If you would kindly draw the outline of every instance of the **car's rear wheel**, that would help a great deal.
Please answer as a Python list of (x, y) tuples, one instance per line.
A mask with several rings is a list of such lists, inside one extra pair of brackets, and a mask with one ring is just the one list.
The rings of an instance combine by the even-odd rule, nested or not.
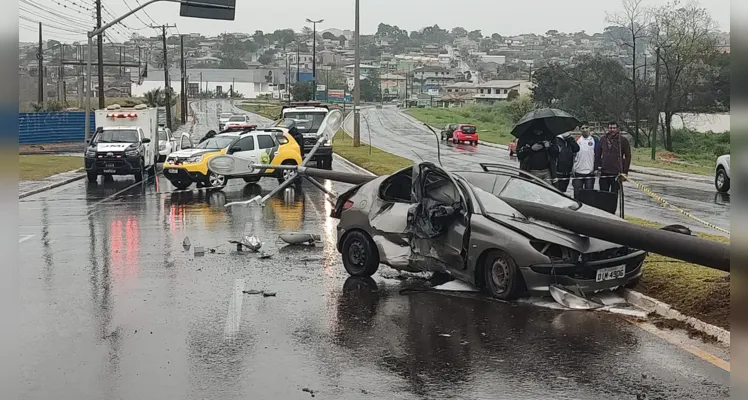
[(145, 160), (141, 160), (141, 164), (138, 172), (135, 173), (134, 176), (136, 182), (140, 182), (142, 181), (145, 174), (144, 161)]
[(512, 300), (518, 297), (524, 289), (524, 281), (518, 268), (514, 260), (507, 253), (497, 250), (493, 250), (485, 257), (482, 269), (483, 271), (483, 288), (490, 296), (503, 300)]
[(184, 190), (190, 187), (192, 183), (193, 182), (182, 180), (172, 180), (171, 183), (176, 189), (180, 190)]
[(715, 178), (715, 186), (718, 191), (722, 193), (729, 191), (730, 187), (730, 179), (727, 175), (726, 171), (720, 167), (717, 171)]
[(345, 236), (342, 246), (342, 253), (343, 263), (346, 270), (351, 276), (362, 277), (368, 277), (374, 274), (378, 269), (380, 260), (377, 248), (371, 238), (363, 232), (359, 231), (352, 231)]
[(206, 182), (206, 186), (212, 188), (223, 188), (227, 182), (227, 178), (223, 175), (217, 174), (213, 172), (209, 172), (209, 174)]

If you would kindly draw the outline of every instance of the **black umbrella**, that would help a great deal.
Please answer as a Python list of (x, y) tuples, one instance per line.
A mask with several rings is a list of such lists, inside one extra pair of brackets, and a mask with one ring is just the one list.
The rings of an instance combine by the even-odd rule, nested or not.
[(543, 108), (534, 110), (525, 115), (515, 126), (511, 132), (512, 135), (519, 138), (528, 133), (530, 133), (537, 127), (544, 130), (549, 138), (571, 131), (581, 124), (577, 118), (564, 111), (550, 108)]

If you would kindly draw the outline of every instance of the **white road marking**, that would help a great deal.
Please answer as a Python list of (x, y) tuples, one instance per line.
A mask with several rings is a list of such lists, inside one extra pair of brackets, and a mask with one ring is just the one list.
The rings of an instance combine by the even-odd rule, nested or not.
[(22, 235), (24, 236), (20, 236), (19, 240), (19, 244), (24, 242), (30, 239), (36, 235)]
[(243, 292), (245, 288), (245, 279), (237, 278), (231, 295), (224, 332), (224, 339), (235, 339), (239, 330), (242, 312)]

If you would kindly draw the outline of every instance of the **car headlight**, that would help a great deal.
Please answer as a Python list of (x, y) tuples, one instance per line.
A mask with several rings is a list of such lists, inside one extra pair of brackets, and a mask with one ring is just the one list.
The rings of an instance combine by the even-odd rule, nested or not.
[(187, 161), (187, 163), (198, 163), (202, 161), (203, 160), (203, 156), (192, 156), (194, 157), (190, 157)]
[(133, 157), (141, 155), (140, 154), (140, 149), (136, 147), (136, 148), (125, 149), (125, 156)]
[(329, 147), (332, 146), (332, 141), (330, 140), (325, 140), (322, 145), (325, 146)]
[(166, 149), (166, 145), (167, 144), (163, 143), (159, 145), (159, 150), (162, 151)]
[(89, 158), (97, 156), (96, 155), (96, 150), (93, 148), (88, 148), (85, 153), (85, 157), (89, 157)]

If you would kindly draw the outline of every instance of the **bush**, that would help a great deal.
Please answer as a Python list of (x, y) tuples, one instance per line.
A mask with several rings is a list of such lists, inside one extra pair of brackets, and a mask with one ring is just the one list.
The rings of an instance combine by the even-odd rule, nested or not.
[(730, 152), (730, 132), (716, 133), (703, 133), (687, 130), (689, 129), (681, 129), (672, 131), (673, 152), (681, 154), (699, 156), (712, 155), (719, 156)]

